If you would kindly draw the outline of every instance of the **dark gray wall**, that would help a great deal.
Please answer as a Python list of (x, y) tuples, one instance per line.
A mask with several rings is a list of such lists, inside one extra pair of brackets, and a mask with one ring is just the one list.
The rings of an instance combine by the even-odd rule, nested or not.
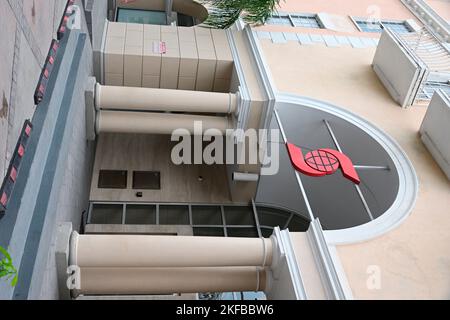
[[(309, 217), (304, 199), (301, 195), (301, 191), (297, 182), (294, 169), (290, 163), (289, 157), (283, 141), (281, 131), (279, 134), (279, 170), (276, 175), (268, 176), (261, 176), (258, 185), (257, 193), (255, 201), (259, 203), (271, 204), (277, 206), (281, 206), (294, 211), (300, 214), (304, 217), (309, 220)], [(270, 125), (270, 130), (280, 130), (275, 118), (273, 116)], [(271, 152), (269, 148), (269, 153)]]

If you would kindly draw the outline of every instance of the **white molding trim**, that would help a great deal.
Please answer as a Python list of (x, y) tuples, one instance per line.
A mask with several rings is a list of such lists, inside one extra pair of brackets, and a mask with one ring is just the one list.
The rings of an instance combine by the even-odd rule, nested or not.
[[(265, 95), (266, 100), (264, 104), (265, 111), (263, 111), (263, 115), (261, 118), (260, 128), (268, 128), (270, 124), (271, 118), (275, 105), (275, 101), (276, 91), (273, 80), (268, 67), (266, 64), (258, 39), (253, 32), (250, 26), (243, 23), (242, 19), (239, 19), (234, 26), (238, 31), (244, 26), (242, 32), (250, 48), (250, 52), (253, 57), (253, 60), (258, 71), (257, 75)], [(243, 105), (239, 114), (237, 128), (240, 129), (245, 129), (247, 126), (251, 99), (247, 84), (245, 82), (245, 75), (239, 59), (239, 53), (234, 41), (233, 32), (227, 29), (227, 34), (235, 65), (236, 70), (240, 83), (240, 90)]]
[(401, 0), (402, 3), (421, 21), (424, 25), (428, 26), (439, 39), (444, 42), (450, 42), (450, 25), (423, 0)]
[(246, 24), (242, 18), (241, 16), (235, 23), (234, 26), (236, 30), (240, 31), (244, 30), (244, 29), (246, 26)]
[(274, 253), (275, 263), (271, 266), (272, 278), (272, 283), (278, 279), (283, 268), (283, 265), (287, 266), (288, 271), (294, 293), (297, 300), (306, 300), (308, 299), (301, 273), (301, 269), (298, 264), (298, 260), (295, 253), (290, 234), (288, 230), (282, 230), (278, 227), (275, 227), (272, 237), (274, 243), (275, 243)]
[(277, 102), (287, 103), (291, 104), (304, 106), (324, 111), (339, 117), (358, 127), (369, 135), (382, 146), (389, 155), (394, 163), (399, 176), (399, 187), (396, 199), (389, 209), (379, 217), (365, 224), (354, 227), (338, 230), (329, 230), (323, 232), (329, 244), (345, 244), (363, 242), (377, 237), (386, 233), (401, 224), (410, 214), (414, 206), (417, 196), (419, 184), (418, 179), (413, 166), (405, 153), (394, 139), (380, 129), (363, 118), (347, 110), (325, 102), (309, 98), (287, 93), (281, 93), (277, 95)]
[(269, 68), (266, 63), (259, 41), (249, 26), (245, 26), (244, 33), (247, 37), (249, 41), (250, 46), (252, 53), (255, 58), (256, 65), (259, 72), (266, 95), (268, 100), (265, 106), (265, 115), (261, 119), (260, 127), (264, 129), (268, 129), (270, 125), (271, 120), (275, 106), (275, 102), (276, 96), (275, 92), (277, 91)]
[(239, 113), (238, 111), (236, 122), (236, 127), (239, 129), (245, 129), (248, 123), (249, 111), (251, 99), (249, 90), (245, 80), (245, 76), (244, 71), (240, 63), (239, 57), (239, 53), (236, 45), (234, 39), (232, 31), (226, 29), (226, 33), (230, 47), (236, 71), (240, 86), (239, 85), (240, 100)]
[(340, 259), (335, 245), (332, 245), (328, 244), (328, 248), (329, 254), (335, 270), (336, 275), (338, 279), (340, 285), (341, 291), (343, 295), (343, 299), (348, 300), (352, 300), (354, 299), (353, 294), (344, 269), (343, 267)]
[(109, 20), (105, 19), (104, 29), (103, 32), (101, 45), (100, 50), (100, 76), (101, 78), (99, 79), (101, 84), (105, 84), (105, 56), (104, 58), (106, 43), (107, 35), (109, 27)]
[(349, 17), (352, 22), (359, 32), (363, 32), (363, 31), (357, 22), (356, 19), (358, 19), (358, 17), (356, 17), (349, 15)]
[(342, 268), (339, 260), (331, 254), (329, 245), (324, 235), (319, 219), (315, 218), (310, 224), (310, 226), (307, 232), (307, 236), (314, 254), (322, 281), (326, 285), (325, 289), (329, 298), (333, 300), (352, 300), (353, 297), (349, 288), (346, 276)]

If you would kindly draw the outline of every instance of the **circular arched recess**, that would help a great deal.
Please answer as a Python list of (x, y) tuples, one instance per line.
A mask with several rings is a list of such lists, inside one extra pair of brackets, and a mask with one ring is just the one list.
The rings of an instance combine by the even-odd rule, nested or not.
[[(195, 1), (189, 0), (173, 0), (172, 11), (182, 15), (194, 18), (195, 24), (200, 24), (204, 22), (208, 17), (208, 10), (201, 4)], [(166, 11), (166, 0), (137, 0), (127, 3), (118, 3), (118, 8), (136, 9), (141, 10), (162, 11)]]
[[(342, 128), (346, 126), (352, 130), (348, 131), (353, 135), (359, 130), (362, 135), (367, 135), (378, 151), (384, 150), (383, 154), (388, 161), (393, 170), (390, 169), (390, 174), (396, 177), (392, 180), (397, 184), (390, 190), (395, 190), (389, 199), (388, 204), (380, 214), (368, 221), (354, 226), (337, 229), (332, 228), (324, 231), (328, 242), (334, 244), (341, 244), (361, 242), (377, 237), (396, 227), (411, 213), (417, 197), (418, 189), (418, 180), (413, 166), (405, 153), (394, 139), (374, 125), (361, 117), (347, 110), (325, 102), (305, 97), (285, 93), (276, 95), (276, 114), (282, 114), (284, 110), (293, 109), (304, 110), (306, 113), (286, 114), (284, 118), (280, 116), (281, 128), (288, 141), (292, 138), (286, 130), (287, 124), (292, 121), (291, 132), (301, 132), (300, 126), (297, 120), (301, 117), (310, 118), (304, 122), (303, 126), (313, 126), (314, 114), (321, 114), (317, 117), (328, 118), (333, 125), (340, 130), (338, 139), (346, 135)], [(365, 149), (366, 145), (350, 145), (354, 138), (350, 136), (347, 146), (354, 151), (358, 148)], [(300, 174), (300, 183), (304, 184), (310, 177)], [(305, 190), (307, 199), (309, 190)], [(323, 193), (325, 200), (327, 194)], [(301, 136), (306, 136), (304, 131)], [(322, 148), (327, 146), (318, 146)], [(343, 176), (339, 174), (334, 176)]]

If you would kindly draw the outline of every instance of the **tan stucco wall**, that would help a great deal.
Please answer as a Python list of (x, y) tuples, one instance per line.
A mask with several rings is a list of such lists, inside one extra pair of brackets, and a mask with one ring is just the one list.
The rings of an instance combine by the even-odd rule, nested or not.
[(425, 2), (439, 15), (449, 23), (450, 23), (450, 1), (446, 0), (426, 0)]
[[(365, 118), (392, 136), (401, 146), (412, 162), (418, 176), (420, 186), (417, 202), (411, 215), (399, 227), (376, 239), (358, 244), (337, 246), (337, 250), (355, 298), (364, 299), (450, 298), (450, 183), (434, 161), (419, 139), (418, 131), (426, 109), (422, 107), (400, 108), (391, 98), (370, 67), (375, 50), (374, 48), (356, 49), (348, 47), (332, 48), (320, 45), (302, 46), (297, 43), (275, 44), (268, 40), (261, 40), (262, 48), (276, 84), (279, 90), (324, 100), (345, 108)], [(369, 290), (366, 284), (369, 276), (367, 268), (373, 265), (379, 266), (381, 273), (381, 289)]]
[(418, 21), (410, 11), (404, 6), (400, 0), (335, 0), (331, 1), (327, 0), (309, 0), (305, 1), (293, 0), (280, 1), (279, 12), (303, 13), (314, 14), (324, 13), (333, 19), (341, 20), (342, 32), (328, 29), (315, 29), (296, 27), (273, 25), (258, 26), (257, 30), (266, 31), (289, 32), (294, 32), (320, 34), (334, 34), (338, 35), (343, 34), (350, 34), (363, 37), (379, 37), (380, 34), (374, 33), (360, 32), (351, 20), (349, 16), (362, 18), (377, 17), (390, 20), (406, 20), (411, 19), (418, 23)]

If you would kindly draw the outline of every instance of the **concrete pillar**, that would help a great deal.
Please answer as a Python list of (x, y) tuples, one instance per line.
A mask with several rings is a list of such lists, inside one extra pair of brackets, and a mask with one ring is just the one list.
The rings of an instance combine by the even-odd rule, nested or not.
[(67, 271), (69, 266), (70, 248), (70, 242), (72, 231), (72, 222), (65, 222), (58, 225), (56, 231), (55, 258), (57, 277), (59, 299), (64, 300), (70, 300), (71, 298), (69, 289), (67, 285)]
[(80, 289), (76, 291), (79, 294), (120, 294), (124, 295), (151, 294), (192, 293), (203, 292), (224, 292), (247, 291), (264, 291), (269, 283), (268, 276), (271, 272), (255, 267), (216, 267), (214, 268), (81, 268), (81, 280)]
[(74, 231), (71, 241), (71, 251), (70, 264), (83, 268), (87, 267), (94, 268), (141, 268), (184, 267), (217, 267), (256, 266), (263, 267), (272, 265), (273, 244), (272, 240), (260, 238), (232, 238), (210, 237), (166, 236), (124, 235), (80, 235)]
[(237, 106), (237, 95), (232, 93), (222, 93), (182, 90), (151, 88), (105, 86), (97, 84), (96, 89), (96, 96), (95, 100), (97, 109), (121, 110), (148, 111), (168, 111), (179, 112), (202, 113), (221, 113), (228, 114), (236, 112)]
[(225, 117), (205, 116), (181, 114), (163, 113), (140, 112), (122, 111), (108, 111), (102, 110), (97, 112), (96, 125), (96, 132), (100, 133), (104, 132), (119, 133), (162, 134), (170, 134), (177, 129), (186, 129), (192, 134), (194, 134), (194, 122), (201, 122), (203, 132), (208, 129), (215, 129), (220, 130), (221, 134), (225, 134), (226, 130), (233, 128), (231, 119)]

